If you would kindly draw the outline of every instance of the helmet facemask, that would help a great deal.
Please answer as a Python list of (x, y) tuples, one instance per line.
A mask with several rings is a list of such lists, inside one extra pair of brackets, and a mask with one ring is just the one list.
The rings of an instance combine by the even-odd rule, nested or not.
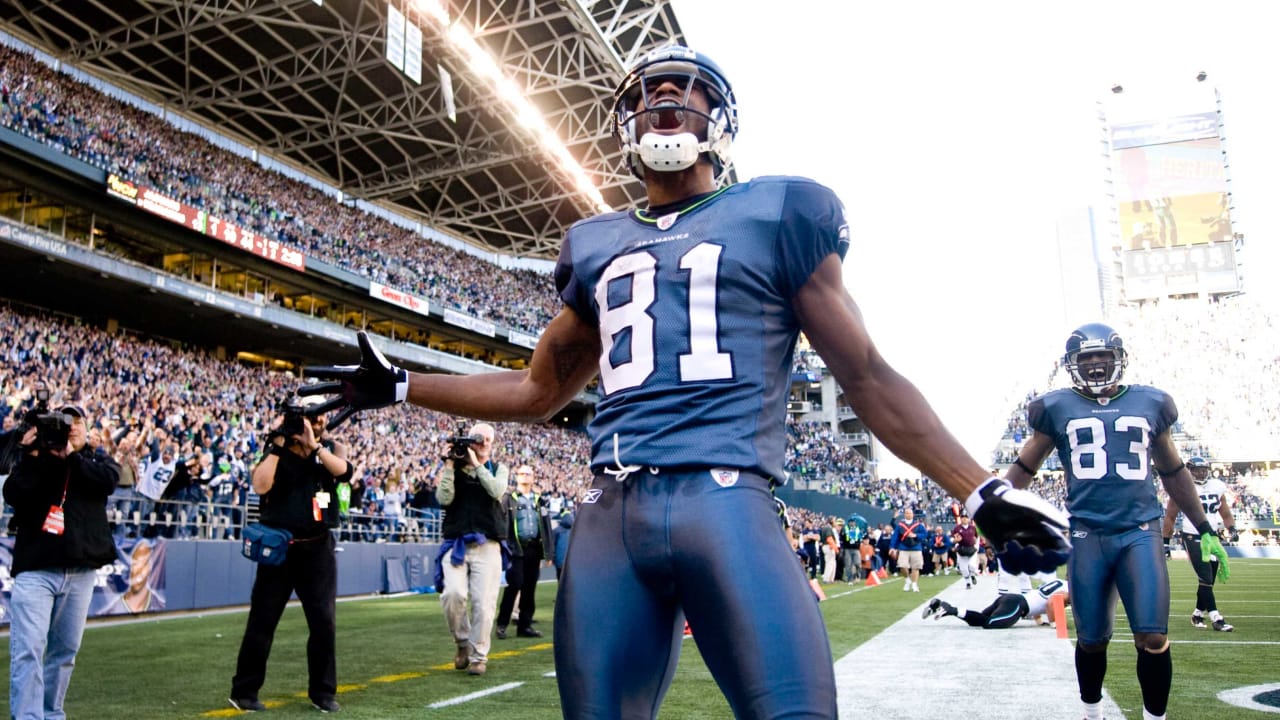
[(1094, 395), (1102, 394), (1106, 390), (1118, 385), (1127, 366), (1127, 355), (1124, 348), (1085, 348), (1067, 355), (1065, 365), (1074, 385), (1079, 389)]
[[(729, 148), (737, 129), (736, 108), (731, 89), (720, 75), (691, 51), (671, 49), (672, 57), (664, 57), (645, 63), (628, 75), (616, 93), (613, 109), (613, 131), (623, 152), (628, 169), (638, 178), (643, 179), (646, 169), (661, 172), (675, 172), (693, 166), (705, 152), (718, 179), (729, 164)], [(653, 97), (652, 93), (668, 80), (679, 89), (679, 100), (672, 95)], [(699, 88), (707, 100), (707, 112), (689, 105), (695, 87)], [(690, 114), (706, 121), (700, 137), (688, 128)], [(665, 134), (654, 130), (673, 129), (682, 126), (686, 128), (684, 132)]]

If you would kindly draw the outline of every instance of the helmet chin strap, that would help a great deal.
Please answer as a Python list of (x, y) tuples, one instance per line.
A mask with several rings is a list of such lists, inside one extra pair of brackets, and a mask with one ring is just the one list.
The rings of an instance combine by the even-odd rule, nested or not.
[(659, 172), (671, 172), (683, 170), (695, 164), (701, 153), (709, 150), (709, 142), (699, 142), (695, 134), (689, 132), (667, 135), (649, 132), (644, 134), (630, 149), (638, 154), (643, 165), (649, 169)]

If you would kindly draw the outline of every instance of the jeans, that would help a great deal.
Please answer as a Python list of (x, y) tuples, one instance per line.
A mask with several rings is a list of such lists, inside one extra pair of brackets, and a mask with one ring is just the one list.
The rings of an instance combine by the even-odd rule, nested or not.
[(81, 641), (92, 596), (96, 571), (92, 569), (25, 570), (14, 578), (10, 603), (10, 715), (16, 720), (32, 718), (58, 720), (65, 718), (63, 703)]

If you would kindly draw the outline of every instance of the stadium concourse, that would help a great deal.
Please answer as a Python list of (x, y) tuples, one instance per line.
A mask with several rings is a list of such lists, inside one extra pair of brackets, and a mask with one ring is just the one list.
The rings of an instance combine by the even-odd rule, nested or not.
[[(1036, 717), (1078, 717), (1080, 706), (1074, 667), (1074, 642), (1058, 638), (1054, 628), (1023, 620), (1007, 630), (991, 631), (975, 628), (953, 618), (921, 619), (921, 611), (931, 596), (978, 611), (996, 597), (997, 576), (983, 573), (975, 589), (966, 591), (959, 579), (935, 596), (921, 594), (921, 606), (835, 662), (840, 716), (855, 718), (981, 718), (985, 720), (1025, 720), (1036, 707)], [(902, 680), (936, 664), (946, 668), (946, 672), (928, 672), (928, 683), (919, 687), (903, 687)], [(1103, 706), (1106, 718), (1124, 718), (1117, 704), (1104, 689)], [(1016, 691), (1004, 687), (1000, 693), (991, 693), (992, 679), (1016, 678)], [(889, 589), (898, 589), (898, 583), (890, 581)], [(867, 692), (865, 688), (882, 688), (876, 692)]]

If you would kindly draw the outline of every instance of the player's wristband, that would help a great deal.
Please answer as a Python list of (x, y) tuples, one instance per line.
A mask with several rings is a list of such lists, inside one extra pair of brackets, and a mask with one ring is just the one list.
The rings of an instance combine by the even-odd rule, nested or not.
[(1212, 525), (1207, 519), (1196, 525), (1197, 532), (1201, 535), (1210, 534), (1214, 533)]

